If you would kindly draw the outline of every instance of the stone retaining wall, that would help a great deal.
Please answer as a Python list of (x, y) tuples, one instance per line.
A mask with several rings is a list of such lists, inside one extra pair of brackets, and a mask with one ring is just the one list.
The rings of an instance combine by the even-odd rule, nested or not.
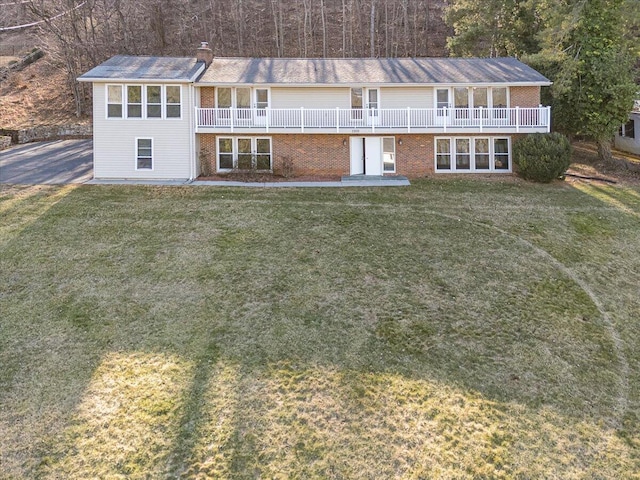
[(9, 147), (11, 145), (12, 141), (12, 140), (11, 136), (0, 136), (0, 151), (5, 149)]
[(9, 136), (13, 144), (22, 144), (35, 141), (50, 140), (62, 138), (92, 138), (92, 125), (63, 125), (61, 126), (41, 126), (28, 129), (14, 130), (0, 130), (0, 135)]

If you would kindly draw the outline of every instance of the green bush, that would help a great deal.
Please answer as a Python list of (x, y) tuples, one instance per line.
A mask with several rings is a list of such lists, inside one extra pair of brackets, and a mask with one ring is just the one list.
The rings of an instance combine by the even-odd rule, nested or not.
[(555, 132), (548, 134), (534, 134), (526, 136), (515, 143), (513, 150), (513, 158), (517, 173), (525, 179), (537, 182), (548, 183), (555, 179), (562, 177), (570, 165), (572, 149), (570, 142), (564, 135)]

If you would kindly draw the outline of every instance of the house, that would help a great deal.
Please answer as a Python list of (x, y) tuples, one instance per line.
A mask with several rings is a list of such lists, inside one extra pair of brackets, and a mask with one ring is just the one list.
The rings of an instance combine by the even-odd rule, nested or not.
[(298, 175), (403, 175), (414, 177), (437, 173), (503, 173), (512, 171), (511, 151), (513, 139), (522, 134), (550, 131), (550, 109), (540, 105), (540, 88), (551, 84), (543, 75), (513, 58), (383, 58), (337, 59), (215, 58), (206, 44), (201, 45), (196, 58), (179, 58), (116, 56), (81, 76), (79, 80), (93, 83), (94, 105), (94, 157), (96, 178), (169, 179), (193, 179), (203, 172), (219, 173), (247, 169), (276, 173), (287, 165)]
[(615, 138), (615, 147), (620, 150), (635, 154), (640, 156), (640, 100), (636, 100), (633, 111), (629, 115), (627, 123), (621, 126), (621, 127)]

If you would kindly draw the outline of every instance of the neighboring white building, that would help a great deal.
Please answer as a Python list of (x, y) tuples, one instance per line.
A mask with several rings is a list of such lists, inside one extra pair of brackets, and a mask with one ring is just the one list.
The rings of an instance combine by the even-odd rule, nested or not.
[(615, 147), (620, 150), (635, 154), (640, 156), (640, 100), (636, 100), (634, 110), (629, 115), (628, 122), (621, 127), (615, 138)]
[(543, 75), (513, 58), (385, 58), (333, 59), (215, 58), (206, 43), (198, 49), (197, 58), (179, 58), (116, 56), (81, 76), (78, 80), (93, 83), (94, 115), (94, 177), (100, 179), (195, 179), (202, 171), (215, 173), (250, 168), (272, 173), (291, 164), (296, 175), (403, 175), (414, 177), (438, 173), (511, 173), (512, 140), (524, 134), (550, 131), (550, 109), (540, 105), (540, 87), (551, 84)]

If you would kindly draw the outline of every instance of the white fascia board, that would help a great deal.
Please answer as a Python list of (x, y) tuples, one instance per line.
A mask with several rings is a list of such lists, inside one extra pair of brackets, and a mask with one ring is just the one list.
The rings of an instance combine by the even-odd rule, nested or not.
[(461, 87), (494, 86), (550, 86), (554, 82), (493, 82), (471, 83), (369, 83), (365, 82), (359, 83), (282, 83), (244, 83), (222, 82), (205, 82), (197, 81), (195, 83), (196, 87), (212, 87), (219, 86), (232, 87), (237, 86), (269, 88), (286, 87), (306, 87), (310, 88), (325, 87), (348, 87), (355, 86), (359, 87), (363, 86), (376, 87)]

